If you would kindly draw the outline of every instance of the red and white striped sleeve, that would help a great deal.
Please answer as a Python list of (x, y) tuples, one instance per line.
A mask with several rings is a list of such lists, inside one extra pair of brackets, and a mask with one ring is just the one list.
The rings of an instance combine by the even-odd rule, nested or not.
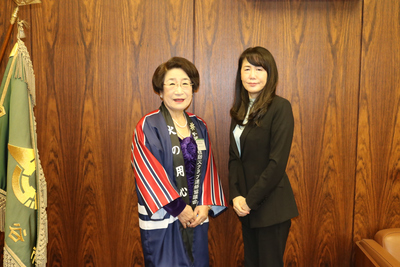
[(146, 119), (147, 116), (140, 120), (136, 128), (133, 136), (131, 154), (131, 162), (134, 170), (137, 187), (148, 208), (153, 215), (155, 213), (160, 209), (167, 204), (179, 197), (179, 194), (171, 183), (165, 170), (161, 164), (146, 146), (146, 136), (143, 130)]
[(211, 148), (211, 142), (208, 136), (209, 155), (208, 153), (207, 167), (205, 177), (203, 182), (202, 197), (202, 205), (222, 206), (226, 206), (226, 202), (222, 186), (217, 170), (213, 155)]

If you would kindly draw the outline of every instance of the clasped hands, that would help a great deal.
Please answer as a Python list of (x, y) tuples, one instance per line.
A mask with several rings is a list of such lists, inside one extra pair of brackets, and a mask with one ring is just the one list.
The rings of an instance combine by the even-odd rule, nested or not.
[(178, 216), (179, 221), (181, 222), (184, 228), (188, 227), (193, 228), (201, 224), (206, 220), (208, 216), (208, 212), (210, 208), (206, 205), (202, 205), (196, 206), (194, 210), (188, 205), (187, 204), (185, 208)]
[(239, 217), (243, 217), (249, 214), (251, 209), (249, 207), (246, 202), (246, 200), (245, 198), (241, 196), (237, 196), (232, 200), (233, 204), (233, 208), (236, 213)]

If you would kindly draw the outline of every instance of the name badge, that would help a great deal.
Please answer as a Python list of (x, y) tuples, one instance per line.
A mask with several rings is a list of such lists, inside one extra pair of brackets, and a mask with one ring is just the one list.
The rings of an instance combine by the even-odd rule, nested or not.
[(204, 139), (197, 139), (196, 141), (198, 149), (202, 151), (205, 151), (206, 149), (205, 143)]

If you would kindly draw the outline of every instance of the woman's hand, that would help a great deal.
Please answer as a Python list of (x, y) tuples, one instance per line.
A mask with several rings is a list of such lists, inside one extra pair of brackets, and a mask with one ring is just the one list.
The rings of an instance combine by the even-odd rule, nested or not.
[(195, 221), (192, 223), (191, 223), (189, 227), (193, 228), (201, 224), (207, 219), (209, 210), (210, 208), (206, 205), (200, 205), (195, 207), (194, 213), (196, 217)]
[(186, 205), (185, 209), (181, 212), (178, 216), (179, 221), (181, 222), (184, 228), (185, 228), (190, 225), (190, 224), (196, 220), (196, 216), (192, 209), (189, 205)]
[(249, 214), (251, 209), (248, 206), (244, 197), (240, 196), (237, 196), (239, 197), (235, 197), (232, 201), (233, 201), (233, 208), (236, 213), (239, 217), (243, 217)]

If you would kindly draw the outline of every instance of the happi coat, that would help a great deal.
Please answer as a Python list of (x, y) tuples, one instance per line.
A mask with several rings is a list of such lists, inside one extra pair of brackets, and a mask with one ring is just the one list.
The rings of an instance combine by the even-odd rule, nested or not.
[[(176, 130), (168, 128), (164, 118), (160, 110), (156, 110), (143, 117), (137, 125), (133, 137), (131, 160), (134, 171), (138, 200), (139, 222), (144, 257), (146, 266), (166, 267), (209, 266), (208, 245), (208, 219), (201, 225), (194, 228), (194, 233), (192, 253), (194, 261), (190, 260), (185, 250), (180, 230), (180, 221), (168, 213), (163, 207), (174, 200), (180, 197), (177, 189), (176, 180), (174, 176), (173, 155), (173, 149), (171, 143), (170, 134), (176, 135)], [(195, 115), (187, 113), (190, 117), (189, 126), (194, 123), (199, 139), (204, 141), (204, 147), (199, 148), (202, 152), (202, 161), (198, 205), (211, 205), (210, 215), (216, 216), (227, 208), (223, 191), (213, 158), (208, 132), (205, 122)]]

